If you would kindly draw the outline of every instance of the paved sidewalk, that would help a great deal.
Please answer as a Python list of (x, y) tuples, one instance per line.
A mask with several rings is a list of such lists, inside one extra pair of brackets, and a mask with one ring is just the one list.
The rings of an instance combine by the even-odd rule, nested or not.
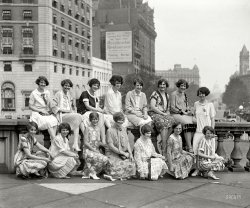
[(79, 177), (73, 177), (70, 179), (57, 179), (51, 178), (40, 180), (24, 180), (16, 178), (14, 174), (0, 175), (0, 208), (24, 208), (28, 207), (37, 208), (70, 208), (83, 208), (130, 207), (156, 208), (185, 207), (200, 208), (221, 207), (225, 208), (230, 207), (246, 207), (250, 208), (250, 173), (246, 172), (242, 173), (237, 173), (226, 172), (215, 174), (222, 179), (216, 181), (199, 177), (191, 177), (184, 180), (176, 180), (167, 174), (164, 178), (157, 181), (146, 181), (138, 180), (118, 181), (112, 182), (104, 180), (98, 180), (82, 179)]

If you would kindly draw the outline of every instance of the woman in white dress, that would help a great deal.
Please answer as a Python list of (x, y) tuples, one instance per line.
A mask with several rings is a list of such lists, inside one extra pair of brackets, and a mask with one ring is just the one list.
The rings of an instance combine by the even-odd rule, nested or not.
[(31, 121), (35, 122), (38, 126), (38, 129), (41, 130), (48, 130), (48, 131), (50, 135), (51, 139), (54, 139), (56, 133), (56, 129), (59, 122), (54, 113), (56, 109), (56, 107), (53, 103), (50, 97), (50, 92), (44, 88), (49, 85), (47, 78), (43, 76), (39, 76), (37, 80), (36, 81), (37, 86), (38, 84), (38, 88), (33, 91), (32, 92), (30, 96), (29, 103), (29, 107), (32, 111), (30, 118), (30, 122)]

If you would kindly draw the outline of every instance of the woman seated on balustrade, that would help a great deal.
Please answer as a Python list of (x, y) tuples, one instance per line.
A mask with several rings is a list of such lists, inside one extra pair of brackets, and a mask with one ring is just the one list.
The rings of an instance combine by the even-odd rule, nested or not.
[(106, 147), (106, 142), (104, 137), (102, 141), (100, 135), (101, 134), (101, 130), (98, 125), (99, 119), (99, 114), (95, 112), (93, 112), (89, 115), (90, 125), (86, 128), (85, 132), (84, 137), (83, 158), (85, 159), (84, 174), (83, 178), (101, 179), (97, 176), (97, 175), (107, 168), (106, 167), (109, 162), (108, 157), (103, 154), (100, 149)]
[(205, 176), (207, 172), (207, 176), (215, 180), (220, 179), (214, 175), (213, 171), (220, 171), (224, 169), (225, 167), (224, 163), (224, 158), (220, 156), (218, 156), (215, 152), (214, 134), (214, 130), (213, 128), (209, 126), (205, 126), (203, 129), (203, 133), (204, 135), (200, 142), (198, 146), (198, 157), (197, 166), (199, 171)]
[(173, 131), (173, 132), (170, 136), (167, 142), (167, 162), (168, 168), (167, 173), (168, 173), (178, 179), (184, 179), (187, 177), (193, 166), (195, 158), (193, 154), (183, 150), (182, 141), (182, 139), (180, 135), (182, 130), (182, 126), (181, 123), (176, 123), (172, 125)]
[(114, 179), (126, 179), (136, 175), (136, 169), (134, 160), (133, 156), (126, 131), (126, 129), (122, 126), (124, 122), (125, 118), (124, 119), (124, 114), (120, 112), (113, 114), (113, 118), (115, 122), (115, 124), (107, 130), (107, 142), (109, 149), (107, 153), (108, 158), (110, 163), (107, 167), (106, 172), (108, 175)]
[(29, 99), (29, 107), (32, 111), (30, 118), (30, 122), (31, 121), (35, 122), (38, 126), (38, 130), (48, 130), (49, 133), (52, 140), (55, 137), (56, 133), (57, 126), (59, 122), (58, 118), (54, 114), (56, 109), (55, 106), (50, 97), (50, 92), (44, 88), (49, 85), (47, 78), (43, 76), (39, 76), (37, 80), (36, 81), (37, 86), (38, 84), (38, 88), (33, 91), (32, 92)]
[(59, 178), (63, 178), (65, 179), (70, 178), (70, 175), (82, 175), (82, 173), (77, 171), (76, 170), (80, 164), (79, 158), (77, 153), (70, 151), (69, 143), (68, 141), (68, 137), (71, 133), (71, 128), (69, 124), (67, 123), (61, 123), (58, 129), (58, 133), (54, 140), (52, 140), (50, 148), (50, 151), (52, 155), (53, 160), (49, 163), (48, 167), (49, 171), (53, 177)]
[(155, 148), (151, 140), (151, 134), (152, 130), (151, 126), (147, 125), (142, 126), (141, 129), (141, 136), (136, 142), (134, 146), (134, 158), (136, 163), (137, 171), (139, 174), (140, 179), (145, 179), (156, 180), (159, 178), (157, 177), (161, 177), (166, 173), (167, 167), (167, 166), (165, 162), (165, 157), (160, 154), (156, 154)]
[(66, 79), (61, 82), (62, 90), (57, 92), (55, 95), (55, 97), (54, 101), (56, 102), (57, 106), (58, 107), (57, 112), (61, 121), (61, 122), (70, 124), (70, 126), (73, 131), (74, 138), (74, 142), (72, 148), (76, 151), (80, 151), (79, 144), (78, 146), (79, 134), (79, 130), (80, 128), (83, 134), (85, 129), (85, 128), (82, 116), (74, 111), (73, 106), (73, 100), (70, 94), (70, 88), (74, 87), (73, 86), (73, 84), (70, 79)]
[(150, 99), (150, 110), (148, 113), (151, 117), (153, 121), (157, 131), (160, 135), (157, 139), (157, 145), (158, 151), (162, 154), (167, 151), (166, 150), (166, 143), (169, 136), (172, 130), (172, 126), (174, 122), (174, 118), (170, 115), (170, 102), (168, 93), (166, 91), (169, 85), (166, 79), (160, 79), (158, 82), (157, 87), (158, 89), (151, 94)]
[[(38, 131), (38, 127), (36, 123), (35, 122), (31, 122), (27, 124), (27, 128), (28, 132), (27, 134), (21, 136), (20, 139), (14, 159), (14, 163), (16, 170), (16, 175), (21, 177), (25, 179), (30, 178), (32, 175), (38, 177), (47, 177), (45, 169), (47, 166), (48, 162), (50, 162), (49, 158), (51, 154), (49, 150), (47, 149), (36, 140), (35, 135)], [(37, 147), (40, 151), (35, 152), (35, 147)], [(47, 154), (41, 154), (41, 150), (43, 152)]]
[(101, 131), (101, 138), (105, 138), (105, 132), (104, 119), (103, 115), (104, 111), (99, 105), (99, 100), (96, 94), (100, 87), (100, 82), (98, 79), (94, 78), (90, 80), (89, 80), (88, 84), (90, 88), (82, 93), (79, 99), (79, 103), (78, 105), (77, 112), (81, 114), (83, 118), (85, 128), (89, 126), (90, 125), (89, 114), (93, 112), (97, 112), (99, 115), (99, 119), (98, 126), (100, 127)]
[[(104, 115), (105, 124), (109, 129), (115, 123), (113, 119), (113, 115), (118, 112), (123, 112), (122, 105), (122, 99), (121, 94), (119, 91), (123, 83), (123, 79), (122, 76), (118, 75), (113, 75), (109, 81), (110, 82), (112, 86), (107, 92), (105, 96), (104, 105), (104, 110), (105, 114)], [(126, 128), (128, 125), (128, 120), (126, 116), (124, 116), (124, 120), (125, 119), (122, 126)]]
[(151, 122), (152, 120), (150, 116), (148, 116), (147, 109), (147, 99), (145, 93), (142, 92), (143, 82), (140, 78), (138, 78), (134, 80), (134, 83), (135, 89), (131, 91), (129, 91), (126, 95), (125, 103), (126, 115), (128, 119), (133, 125), (138, 126), (143, 126), (143, 125)]

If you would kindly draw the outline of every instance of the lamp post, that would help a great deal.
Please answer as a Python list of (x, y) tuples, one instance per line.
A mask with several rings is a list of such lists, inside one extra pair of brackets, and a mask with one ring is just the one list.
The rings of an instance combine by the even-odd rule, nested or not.
[(241, 117), (243, 114), (243, 109), (244, 109), (243, 105), (240, 105), (239, 107), (240, 121), (241, 123)]

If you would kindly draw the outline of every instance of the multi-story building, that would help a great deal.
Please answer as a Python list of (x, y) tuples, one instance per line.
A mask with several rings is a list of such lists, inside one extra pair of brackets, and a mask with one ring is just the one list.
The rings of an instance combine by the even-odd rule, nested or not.
[(155, 31), (154, 20), (154, 10), (149, 7), (148, 3), (145, 3), (141, 0), (93, 0), (93, 32), (93, 40), (95, 40), (93, 44), (93, 56), (112, 62), (113, 72), (115, 74), (125, 75), (129, 73), (136, 73), (141, 70), (150, 73), (155, 73), (155, 40), (157, 35)]
[(246, 47), (245, 44), (240, 52), (239, 60), (240, 64), (239, 75), (244, 75), (249, 73), (250, 72), (249, 69), (249, 52)]
[(174, 69), (164, 70), (157, 70), (155, 73), (156, 75), (166, 79), (168, 81), (170, 89), (175, 87), (175, 83), (180, 79), (185, 79), (188, 83), (192, 83), (198, 85), (199, 87), (200, 83), (200, 79), (199, 70), (196, 64), (192, 69), (186, 68), (182, 68), (180, 64), (175, 64), (174, 67)]
[(1, 98), (0, 106), (1, 112), (1, 116), (8, 115), (15, 115), (20, 116), (29, 114), (28, 105), (30, 92), (37, 87), (35, 81), (38, 76), (43, 75), (47, 77), (50, 83), (48, 87), (52, 94), (61, 88), (60, 83), (62, 79), (69, 78), (75, 84), (72, 93), (77, 96), (85, 87), (88, 81), (92, 76), (91, 58), (92, 56), (92, 0), (0, 0), (0, 76)]

